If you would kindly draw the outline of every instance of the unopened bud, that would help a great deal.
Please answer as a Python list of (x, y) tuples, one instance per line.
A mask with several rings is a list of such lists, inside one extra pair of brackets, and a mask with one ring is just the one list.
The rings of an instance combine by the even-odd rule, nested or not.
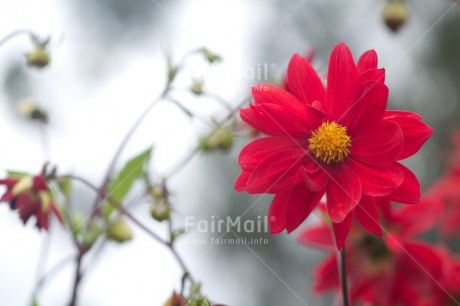
[(161, 222), (170, 218), (170, 208), (168, 204), (164, 201), (157, 201), (159, 202), (154, 202), (151, 207), (151, 216), (156, 220), (160, 222)]
[(204, 151), (210, 151), (218, 149), (225, 151), (227, 151), (232, 148), (233, 142), (233, 136), (232, 132), (229, 128), (219, 127), (213, 131), (209, 136), (205, 137), (200, 140), (200, 148)]
[(393, 32), (397, 32), (400, 28), (402, 26), (408, 21), (409, 17), (409, 11), (404, 1), (405, 0), (390, 0), (386, 4), (383, 9), (382, 15), (384, 20), (386, 24)]
[(193, 298), (188, 301), (187, 305), (190, 306), (210, 306), (210, 304), (207, 298), (206, 297), (202, 297), (198, 299)]
[(186, 301), (184, 297), (174, 292), (173, 291), (173, 295), (168, 299), (164, 305), (165, 306), (184, 306), (186, 305)]
[(47, 66), (50, 62), (50, 56), (44, 45), (40, 44), (38, 45), (37, 45), (35, 50), (27, 54), (26, 55), (27, 64), (32, 67), (42, 68)]
[(192, 93), (198, 96), (203, 94), (204, 92), (204, 81), (202, 80), (194, 79), (192, 82), (191, 88), (190, 89)]
[(107, 233), (108, 238), (115, 241), (120, 243), (131, 240), (132, 238), (132, 232), (126, 222), (120, 219), (119, 219), (108, 224)]
[(48, 119), (47, 113), (43, 110), (37, 102), (30, 98), (25, 98), (18, 101), (18, 111), (21, 116), (26, 119), (39, 120), (46, 123)]

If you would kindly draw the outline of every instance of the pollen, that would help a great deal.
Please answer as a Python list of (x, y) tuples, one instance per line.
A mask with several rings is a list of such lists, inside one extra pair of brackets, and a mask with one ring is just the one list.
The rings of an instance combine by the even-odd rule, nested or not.
[(347, 132), (346, 127), (340, 125), (334, 122), (325, 122), (315, 131), (314, 131), (309, 139), (309, 148), (314, 155), (323, 162), (328, 164), (332, 163), (337, 163), (343, 161), (350, 153), (349, 149), (351, 145), (351, 139)]

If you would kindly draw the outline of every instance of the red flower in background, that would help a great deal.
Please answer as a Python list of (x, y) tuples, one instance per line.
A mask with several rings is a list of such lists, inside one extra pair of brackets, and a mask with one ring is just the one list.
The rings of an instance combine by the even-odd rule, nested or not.
[(414, 174), (397, 161), (414, 154), (430, 136), (433, 130), (421, 121), (421, 117), (411, 112), (387, 111), (388, 89), (384, 83), (385, 69), (377, 69), (377, 54), (371, 50), (363, 54), (356, 65), (347, 46), (342, 43), (334, 48), (330, 57), (326, 90), (321, 80), (308, 61), (296, 54), (291, 59), (287, 73), (288, 91), (265, 83), (252, 88), (255, 103), (240, 111), (241, 118), (253, 127), (270, 136), (255, 140), (242, 149), (238, 161), (243, 171), (235, 182), (235, 189), (253, 194), (260, 193), (275, 194), (269, 213), (271, 232), (275, 234), (283, 231), (292, 232), (302, 223), (316, 206), (325, 193), (327, 197), (327, 214), (333, 223), (342, 223), (355, 208), (363, 196), (387, 196), (393, 200), (405, 203), (418, 203), (420, 198), (420, 185)]
[(9, 203), (10, 208), (18, 210), (20, 218), (26, 223), (33, 214), (36, 218), (36, 226), (40, 229), (48, 230), (49, 226), (49, 216), (52, 212), (62, 224), (62, 219), (61, 215), (52, 199), (47, 187), (46, 181), (43, 175), (41, 174), (33, 177), (28, 175), (16, 176), (12, 176), (6, 179), (0, 180), (0, 184), (5, 185), (7, 190), (1, 199), (1, 201)]
[(452, 139), (455, 149), (451, 157), (450, 162), (446, 171), (441, 178), (434, 182), (427, 192), (427, 196), (431, 198), (440, 200), (443, 204), (445, 212), (441, 219), (440, 228), (442, 234), (447, 237), (451, 237), (459, 233), (460, 229), (460, 149), (460, 132), (456, 132), (453, 136)]
[[(442, 274), (441, 259), (435, 248), (414, 238), (416, 235), (431, 229), (439, 213), (439, 206), (434, 203), (422, 203), (416, 206), (407, 206), (397, 209), (392, 209), (389, 201), (382, 198), (374, 199), (378, 205), (382, 224), (386, 230), (382, 239), (365, 231), (354, 221), (349, 237), (347, 247), (347, 272), (352, 304), (360, 302), (372, 305), (387, 306), (402, 305), (409, 306), (413, 305), (419, 306), (427, 293), (432, 292), (432, 288), (438, 286), (437, 281)], [(329, 290), (340, 291), (340, 283), (337, 265), (337, 259), (331, 230), (324, 220), (319, 225), (305, 230), (299, 237), (300, 243), (310, 246), (316, 246), (335, 253), (322, 262), (315, 272), (316, 283), (314, 289), (315, 293), (322, 293)]]
[(438, 254), (442, 261), (442, 276), (438, 280), (436, 286), (433, 286), (432, 291), (429, 291), (427, 296), (423, 302), (418, 305), (423, 306), (449, 306), (458, 305), (460, 298), (460, 259), (458, 256), (454, 257), (447, 248), (443, 247), (438, 249)]

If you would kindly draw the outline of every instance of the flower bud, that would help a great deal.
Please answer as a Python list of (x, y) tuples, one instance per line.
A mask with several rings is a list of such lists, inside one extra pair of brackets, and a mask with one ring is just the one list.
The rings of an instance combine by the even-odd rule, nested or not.
[(192, 84), (190, 90), (192, 93), (198, 96), (202, 95), (204, 92), (204, 81), (199, 79), (194, 79), (192, 82)]
[(50, 57), (48, 52), (43, 44), (38, 44), (35, 50), (27, 54), (26, 55), (27, 64), (32, 67), (41, 68), (46, 67), (50, 62)]
[(161, 222), (170, 218), (170, 208), (166, 202), (164, 201), (157, 201), (152, 204), (151, 209), (151, 216), (156, 220), (160, 222)]
[(232, 131), (228, 128), (218, 127), (208, 136), (201, 139), (200, 142), (200, 149), (204, 151), (210, 151), (218, 149), (225, 151), (230, 150), (233, 144), (233, 136)]
[(187, 304), (189, 306), (210, 306), (210, 304), (207, 298), (206, 297), (202, 297), (198, 299), (194, 298), (190, 299)]
[(172, 296), (168, 299), (164, 305), (165, 306), (184, 306), (186, 305), (186, 301), (184, 297), (174, 292), (173, 292)]
[(130, 228), (125, 221), (119, 219), (110, 223), (109, 224), (107, 230), (107, 237), (110, 239), (120, 243), (131, 240), (132, 238), (132, 232)]
[(409, 12), (404, 0), (390, 0), (386, 4), (383, 9), (382, 15), (384, 20), (386, 24), (393, 32), (397, 32), (400, 28), (402, 26), (408, 21), (409, 17)]
[(25, 98), (18, 101), (18, 111), (21, 116), (26, 119), (38, 120), (44, 122), (48, 122), (48, 116), (46, 112), (39, 106), (37, 102), (32, 99), (28, 98)]

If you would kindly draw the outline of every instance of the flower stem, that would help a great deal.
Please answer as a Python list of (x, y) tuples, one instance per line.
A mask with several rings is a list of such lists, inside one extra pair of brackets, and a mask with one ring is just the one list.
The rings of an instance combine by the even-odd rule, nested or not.
[(342, 250), (340, 252), (340, 264), (341, 284), (343, 300), (343, 305), (345, 306), (349, 306), (351, 305), (349, 300), (348, 291), (347, 279), (346, 258), (346, 252), (345, 245)]

